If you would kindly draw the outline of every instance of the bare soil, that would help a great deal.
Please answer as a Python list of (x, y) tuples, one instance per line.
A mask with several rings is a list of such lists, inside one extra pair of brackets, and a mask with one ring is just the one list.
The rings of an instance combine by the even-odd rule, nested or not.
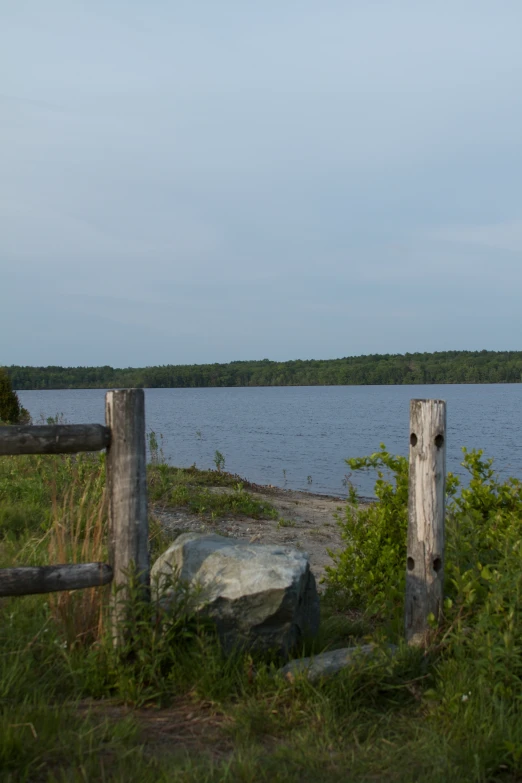
[(86, 700), (79, 703), (78, 708), (80, 715), (89, 715), (94, 719), (118, 721), (130, 718), (138, 725), (138, 740), (148, 754), (156, 757), (175, 753), (184, 756), (191, 755), (195, 757), (205, 754), (217, 762), (230, 756), (234, 748), (233, 738), (230, 728), (234, 721), (210, 702), (196, 701), (188, 697), (178, 697), (169, 708), (158, 709), (153, 706), (137, 708), (104, 701)]
[[(278, 512), (279, 520), (257, 520), (250, 517), (226, 517), (210, 520), (191, 513), (184, 508), (154, 509), (154, 513), (168, 532), (178, 535), (184, 532), (216, 533), (252, 543), (267, 544), (278, 544), (295, 547), (308, 553), (312, 570), (319, 584), (327, 566), (333, 564), (327, 550), (339, 550), (343, 544), (335, 515), (342, 515), (347, 499), (272, 487), (251, 487), (247, 489), (256, 499), (270, 503)], [(217, 492), (230, 492), (225, 488), (212, 488)]]

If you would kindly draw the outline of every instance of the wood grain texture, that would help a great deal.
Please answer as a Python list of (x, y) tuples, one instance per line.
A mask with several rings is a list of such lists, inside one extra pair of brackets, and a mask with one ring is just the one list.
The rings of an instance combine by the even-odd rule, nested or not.
[(111, 429), (111, 442), (107, 452), (107, 475), (110, 527), (109, 540), (110, 560), (114, 573), (114, 588), (111, 607), (113, 636), (116, 645), (122, 638), (122, 624), (126, 618), (127, 608), (125, 604), (130, 595), (129, 586), (133, 570), (147, 595), (150, 580), (148, 542), (144, 394), (142, 389), (108, 391), (106, 398), (106, 425)]
[(409, 513), (406, 572), (405, 617), (405, 632), (407, 641), (413, 645), (422, 646), (426, 644), (429, 633), (429, 615), (439, 616), (443, 602), (444, 557), (445, 484), (446, 466), (446, 402), (438, 400), (411, 400), (410, 409), (409, 494)]
[(23, 567), (0, 569), (0, 597), (17, 596), (96, 587), (110, 583), (113, 577), (112, 567), (103, 563), (87, 563), (85, 564), (77, 564), (57, 565), (38, 567)]
[(55, 454), (99, 451), (107, 447), (110, 442), (110, 431), (101, 424), (84, 424), (82, 425), (6, 426), (0, 427), (0, 455), (45, 454)]

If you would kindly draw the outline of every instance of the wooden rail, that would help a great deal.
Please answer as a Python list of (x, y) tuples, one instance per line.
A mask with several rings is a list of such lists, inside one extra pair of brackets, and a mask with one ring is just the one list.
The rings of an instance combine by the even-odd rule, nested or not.
[(99, 451), (109, 446), (110, 442), (110, 429), (98, 424), (86, 424), (84, 425), (5, 426), (0, 427), (0, 455), (56, 454)]
[(20, 567), (0, 569), (0, 597), (17, 596), (96, 587), (108, 584), (113, 580), (113, 571), (109, 565), (102, 563), (87, 563), (85, 564), (71, 564), (35, 567)]
[(137, 579), (142, 588), (142, 595), (147, 598), (150, 579), (149, 575), (144, 393), (142, 389), (128, 389), (106, 392), (106, 424), (30, 426), (0, 426), (0, 455), (55, 454), (98, 451), (107, 448), (106, 468), (109, 505), (109, 545), (110, 565), (101, 563), (71, 564), (0, 569), (0, 596), (15, 596), (94, 587), (113, 583), (114, 589), (111, 601), (111, 619), (115, 644), (122, 640), (123, 620), (128, 609), (129, 585)]

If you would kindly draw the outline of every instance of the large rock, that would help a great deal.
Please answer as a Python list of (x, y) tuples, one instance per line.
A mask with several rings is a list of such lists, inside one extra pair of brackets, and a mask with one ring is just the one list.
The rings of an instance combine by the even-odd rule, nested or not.
[(215, 621), (219, 636), (226, 650), (239, 646), (244, 648), (273, 649), (286, 653), (297, 646), (304, 637), (314, 636), (318, 631), (320, 611), (315, 579), (310, 569), (307, 555), (291, 547), (251, 544), (217, 535), (188, 533), (180, 535), (166, 552), (158, 558), (151, 571), (151, 582), (163, 593), (162, 601), (168, 601), (176, 587), (176, 576), (193, 587), (197, 609)]

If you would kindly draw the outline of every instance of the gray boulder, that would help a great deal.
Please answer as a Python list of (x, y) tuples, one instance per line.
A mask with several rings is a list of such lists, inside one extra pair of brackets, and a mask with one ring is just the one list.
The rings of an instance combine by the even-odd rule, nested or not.
[(217, 535), (187, 533), (179, 536), (166, 552), (159, 557), (151, 571), (152, 588), (159, 590), (163, 603), (172, 600), (178, 578), (194, 589), (195, 609), (215, 621), (218, 634), (225, 649), (229, 650), (237, 646), (252, 649), (275, 649), (285, 654), (298, 645), (304, 637), (312, 637), (317, 634), (320, 616), (319, 598), (307, 555), (291, 547), (247, 543)]
[(357, 662), (362, 658), (367, 658), (374, 655), (394, 655), (398, 648), (394, 645), (388, 645), (384, 650), (372, 643), (356, 647), (344, 648), (326, 652), (310, 657), (290, 661), (277, 672), (284, 676), (287, 680), (292, 681), (299, 675), (305, 675), (310, 681), (316, 681), (322, 678), (334, 675)]

